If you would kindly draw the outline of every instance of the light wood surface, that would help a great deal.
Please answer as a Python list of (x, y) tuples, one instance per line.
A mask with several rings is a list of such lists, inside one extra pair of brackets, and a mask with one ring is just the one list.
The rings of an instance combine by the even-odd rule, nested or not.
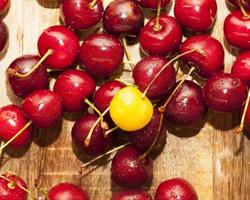
[[(215, 114), (210, 111), (206, 118), (198, 126), (187, 128), (182, 128), (170, 125), (167, 140), (167, 144), (163, 152), (154, 162), (154, 176), (151, 185), (144, 187), (153, 194), (159, 182), (172, 177), (181, 177), (185, 178), (192, 183), (197, 191), (200, 200), (250, 200), (250, 144), (249, 139), (245, 136), (234, 134), (234, 130), (239, 123), (239, 118), (237, 113), (231, 114)], [(25, 151), (17, 153), (9, 152), (5, 153), (0, 170), (1, 172), (10, 171), (17, 173), (28, 183), (30, 189), (35, 193), (34, 184), (40, 184), (47, 189), (60, 182), (72, 182), (81, 185), (86, 188), (90, 196), (91, 200), (108, 200), (113, 192), (121, 189), (110, 182), (110, 162), (97, 168), (93, 172), (82, 177), (78, 175), (78, 169), (82, 162), (86, 162), (87, 158), (80, 155), (81, 161), (72, 150), (70, 133), (73, 122), (69, 115), (65, 115), (63, 122), (58, 127), (51, 130), (44, 131), (35, 129), (33, 142)], [(52, 25), (59, 24), (59, 2), (55, 0), (12, 0), (11, 8), (7, 16), (4, 20), (8, 25), (10, 33), (10, 38), (9, 47), (7, 52), (0, 62), (0, 72), (1, 76), (0, 91), (0, 106), (8, 105), (12, 102), (17, 104), (21, 101), (13, 96), (6, 87), (5, 82), (5, 70), (13, 59), (23, 54), (37, 54), (37, 49), (36, 44), (40, 33), (46, 28)], [(218, 14), (217, 19), (212, 35), (218, 39), (225, 45), (223, 38), (223, 22), (226, 16), (229, 12), (224, 0), (217, 0), (218, 6)], [(229, 71), (235, 57), (229, 48), (225, 46), (225, 61), (226, 71)], [(134, 62), (140, 60), (138, 45), (130, 46), (129, 47), (133, 55)], [(93, 169), (88, 167), (87, 172)], [(170, 12), (172, 16), (173, 5)], [(122, 77), (126, 78), (127, 74)], [(108, 0), (104, 3), (108, 4)]]

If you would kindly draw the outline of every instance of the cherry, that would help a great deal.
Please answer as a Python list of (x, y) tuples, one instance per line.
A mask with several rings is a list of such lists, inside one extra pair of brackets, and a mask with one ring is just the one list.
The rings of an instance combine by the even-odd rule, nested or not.
[(14, 94), (20, 97), (25, 97), (32, 92), (36, 90), (49, 88), (48, 87), (49, 85), (49, 81), (47, 71), (47, 67), (43, 64), (40, 65), (36, 70), (26, 77), (21, 77), (17, 76), (17, 73), (23, 75), (30, 72), (31, 71), (33, 67), (40, 59), (40, 57), (35, 55), (23, 55), (23, 56), (16, 58), (10, 65), (7, 70), (7, 78), (12, 90)]
[[(180, 49), (180, 53), (183, 53), (193, 49), (197, 49), (199, 51), (184, 55), (181, 59), (185, 65), (186, 64), (191, 67), (195, 66), (197, 69), (196, 71), (200, 77), (204, 78), (208, 78), (212, 76), (213, 74), (223, 70), (224, 66), (224, 50), (220, 42), (214, 38), (210, 36), (206, 35), (201, 35), (197, 36), (193, 36), (189, 38), (181, 45)], [(216, 57), (214, 53), (214, 52), (216, 52)]]
[(50, 67), (54, 69), (60, 69), (70, 67), (75, 61), (78, 55), (79, 47), (79, 43), (77, 35), (72, 31), (64, 26), (60, 25), (56, 25), (58, 26), (54, 26), (50, 27), (43, 32), (40, 36), (37, 44), (39, 52), (44, 59), (45, 59), (45, 63)]
[(94, 79), (87, 73), (83, 71), (74, 69), (70, 69), (62, 73), (57, 79), (54, 86), (54, 92), (55, 92), (61, 96), (63, 103), (64, 108), (69, 111), (72, 112), (78, 112), (82, 110), (86, 107), (86, 104), (84, 104), (84, 100), (94, 92), (95, 90), (96, 85)]
[(95, 126), (91, 136), (92, 137), (88, 139), (89, 133), (91, 129), (94, 125), (98, 118), (98, 116), (94, 114), (87, 114), (75, 122), (74, 126), (73, 126), (71, 134), (73, 142), (77, 145), (77, 147), (85, 152), (90, 155), (94, 155), (102, 153), (110, 146), (113, 140), (113, 138), (111, 134), (110, 134), (106, 137), (104, 137), (104, 131), (106, 131), (102, 128), (102, 124), (100, 122)]
[(140, 186), (151, 180), (152, 176), (152, 171), (153, 165), (152, 167), (152, 162), (148, 156), (143, 159), (140, 158), (141, 152), (137, 149), (136, 148), (131, 146), (127, 146), (121, 150), (117, 153), (116, 154), (112, 161), (111, 176), (112, 180), (119, 185), (124, 187), (131, 188), (135, 188)]
[(143, 27), (144, 23), (144, 17), (142, 12), (132, 0), (117, 0), (112, 2), (111, 2), (106, 9), (104, 13), (103, 20), (103, 25), (106, 31), (111, 34), (118, 36), (125, 35), (131, 36), (135, 36), (139, 34), (142, 27)]
[[(231, 6), (238, 7), (239, 7), (238, 0), (226, 0), (228, 4), (229, 3)], [(248, 0), (240, 0), (242, 4), (244, 7), (244, 8), (249, 9), (250, 7), (250, 1)]]
[(0, 0), (0, 15), (2, 15), (9, 9), (10, 5), (10, 0)]
[[(143, 59), (137, 63), (133, 71), (133, 77), (135, 81), (135, 83), (142, 92), (146, 89), (149, 84), (153, 79), (158, 72), (167, 64), (168, 60), (164, 58), (156, 56), (151, 56)], [(164, 69), (164, 70), (157, 78), (149, 89), (147, 93), (147, 97), (151, 99), (157, 99), (165, 96), (170, 90), (174, 85), (176, 81), (176, 74), (174, 66), (171, 63), (169, 66)]]
[(125, 84), (119, 81), (115, 80), (110, 80), (112, 81), (109, 81), (100, 86), (100, 88), (95, 92), (94, 101), (95, 106), (102, 112), (104, 112), (110, 105), (110, 103), (116, 93), (120, 90), (126, 86)]
[(9, 36), (9, 32), (8, 28), (4, 22), (0, 21), (0, 54), (4, 52), (7, 47), (8, 43)]
[(181, 178), (172, 178), (174, 179), (170, 179), (163, 182), (158, 186), (155, 196), (155, 200), (178, 200), (176, 199), (185, 200), (198, 200), (198, 198), (197, 194), (195, 190), (191, 184), (185, 180)]
[(99, 34), (95, 34), (91, 35), (86, 39), (85, 40), (81, 46), (80, 51), (80, 58), (82, 63), (87, 71), (91, 74), (95, 76), (102, 77), (109, 77), (114, 71), (118, 69), (123, 60), (124, 52), (123, 48), (119, 40), (114, 37), (114, 36), (103, 33), (102, 34), (98, 33)]
[(174, 18), (170, 16), (166, 15), (161, 15), (159, 18), (159, 28), (156, 27), (156, 22), (157, 18), (151, 19), (142, 29), (139, 37), (139, 41), (141, 49), (147, 54), (152, 55), (160, 55), (164, 56), (177, 50), (182, 40), (182, 31), (180, 26)]
[[(28, 124), (28, 119), (24, 113), (18, 106), (13, 105), (10, 105), (0, 108), (0, 138), (5, 142), (7, 142), (12, 138), (27, 124)], [(10, 145), (13, 148), (21, 148), (23, 147), (30, 141), (32, 132), (32, 128), (28, 127), (27, 128), (23, 130), (21, 135), (20, 135), (11, 142)]]
[(93, 26), (99, 22), (101, 20), (103, 12), (103, 4), (101, 0), (94, 0), (96, 1), (88, 0), (63, 0), (61, 3), (60, 10), (61, 18), (67, 26), (69, 26), (76, 30), (79, 30), (89, 28)]
[(57, 185), (56, 185), (52, 188), (49, 190), (48, 195), (49, 200), (89, 200), (89, 199), (88, 195), (84, 189), (76, 185), (69, 183), (61, 183)]
[(184, 27), (189, 30), (196, 32), (201, 32), (206, 31), (211, 28), (214, 23), (216, 17), (217, 9), (217, 5), (216, 0), (198, 0), (200, 1), (194, 0), (177, 0), (175, 1), (174, 12), (175, 16), (178, 22)]
[(243, 103), (244, 104), (247, 97), (247, 86), (240, 79), (233, 75), (228, 73), (219, 73), (208, 79), (204, 87), (204, 98), (206, 103), (208, 107), (215, 111), (222, 112), (231, 112), (237, 110), (242, 107)]
[[(143, 8), (156, 9), (157, 9), (158, 4), (158, 0), (136, 0), (135, 2)], [(167, 7), (170, 4), (171, 0), (161, 0), (161, 8)]]
[(135, 189), (137, 190), (128, 190), (116, 193), (111, 199), (112, 200), (153, 200), (150, 194), (142, 190)]

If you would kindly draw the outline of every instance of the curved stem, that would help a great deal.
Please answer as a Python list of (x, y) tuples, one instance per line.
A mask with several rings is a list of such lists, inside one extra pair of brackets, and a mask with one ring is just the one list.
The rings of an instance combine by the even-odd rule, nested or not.
[(123, 36), (122, 41), (123, 45), (127, 60), (128, 60), (129, 64), (131, 69), (133, 70), (134, 66), (132, 59), (132, 57), (130, 53), (127, 45), (126, 38), (124, 37)]
[(89, 7), (92, 9), (94, 9), (95, 6), (97, 2), (97, 0), (93, 0), (93, 1), (89, 3)]
[(95, 112), (96, 110), (96, 112), (100, 117), (101, 115), (101, 113), (97, 107), (91, 102), (90, 102), (87, 98), (83, 101), (90, 106)]
[(121, 79), (115, 78), (117, 79), (113, 79), (120, 82), (126, 85), (127, 86), (134, 86), (134, 85), (125, 81)]
[(117, 127), (114, 127), (108, 130), (104, 133), (104, 136), (105, 138), (109, 136), (109, 134), (118, 129), (120, 128), (116, 126)]
[(159, 22), (160, 18), (161, 8), (161, 0), (158, 0), (157, 13), (156, 18), (156, 22), (154, 26), (153, 27), (154, 31), (159, 31), (162, 27)]
[(237, 0), (241, 11), (243, 15), (244, 20), (245, 19), (248, 19), (249, 17), (249, 16), (245, 9), (244, 8), (243, 4), (242, 4), (241, 0)]

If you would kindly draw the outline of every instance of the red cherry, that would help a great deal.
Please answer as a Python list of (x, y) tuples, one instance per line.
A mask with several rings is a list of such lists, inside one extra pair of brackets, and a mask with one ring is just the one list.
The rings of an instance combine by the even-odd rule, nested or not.
[(111, 2), (106, 9), (104, 13), (103, 20), (103, 25), (106, 31), (111, 34), (118, 36), (125, 35), (131, 36), (135, 36), (139, 34), (142, 27), (143, 27), (144, 23), (144, 17), (142, 12), (132, 0), (117, 0), (112, 2)]
[(9, 32), (8, 28), (4, 22), (0, 21), (0, 54), (4, 52), (7, 47), (9, 38)]
[(181, 178), (172, 178), (174, 179), (170, 179), (163, 182), (158, 186), (155, 196), (155, 200), (178, 200), (176, 199), (185, 200), (198, 200), (198, 198), (197, 194), (195, 190), (191, 184), (185, 180)]
[(49, 88), (48, 87), (49, 85), (49, 81), (47, 71), (47, 67), (43, 64), (42, 64), (33, 72), (28, 76), (26, 77), (21, 77), (15, 76), (16, 71), (17, 72), (24, 75), (25, 74), (31, 71), (33, 67), (40, 59), (40, 57), (35, 55), (24, 55), (20, 57), (19, 57), (13, 61), (10, 65), (7, 70), (7, 78), (12, 90), (13, 90), (14, 94), (20, 97), (25, 97), (32, 92), (36, 90)]
[(88, 28), (93, 26), (99, 22), (101, 20), (103, 12), (103, 5), (101, 0), (97, 0), (93, 7), (92, 6), (91, 2), (93, 1), (91, 0), (64, 0), (61, 2), (60, 11), (61, 17), (64, 22), (66, 25), (71, 27), (76, 30), (79, 30)]
[(49, 200), (89, 200), (89, 199), (88, 195), (84, 189), (76, 185), (69, 183), (60, 183), (49, 190), (48, 195)]
[(145, 157), (144, 159), (140, 159), (141, 152), (137, 149), (131, 146), (127, 146), (121, 150), (117, 153), (116, 154), (112, 161), (111, 176), (112, 180), (119, 185), (124, 187), (131, 188), (135, 188), (140, 186), (151, 180), (152, 176), (152, 170), (153, 166), (152, 162), (149, 157)]
[(78, 112), (83, 110), (86, 106), (84, 102), (85, 99), (92, 95), (95, 90), (96, 85), (94, 79), (87, 73), (83, 71), (79, 70), (71, 69), (73, 70), (68, 70), (62, 73), (57, 79), (54, 86), (54, 92), (55, 92), (61, 96), (63, 103), (64, 108), (69, 111), (72, 112)]
[(142, 28), (139, 39), (141, 49), (147, 54), (152, 55), (160, 55), (165, 56), (170, 53), (176, 51), (181, 43), (182, 39), (182, 31), (180, 26), (174, 18), (170, 16), (166, 15), (161, 15), (159, 18), (159, 28), (155, 28), (156, 22), (156, 18), (152, 19)]
[(60, 69), (70, 67), (75, 61), (78, 55), (79, 47), (79, 43), (77, 35), (72, 31), (64, 26), (60, 25), (56, 26), (54, 26), (50, 27), (43, 32), (39, 38), (38, 43), (38, 49), (41, 56), (45, 56), (49, 51), (51, 51), (44, 62), (50, 67), (56, 69)]
[[(24, 113), (18, 106), (13, 105), (9, 105), (4, 107), (0, 108), (0, 138), (5, 142), (9, 141), (12, 137), (13, 137), (27, 124), (29, 120), (28, 119)], [(22, 132), (22, 134), (18, 136), (15, 140), (10, 143), (11, 148), (21, 148), (23, 147), (30, 141), (32, 132), (32, 128), (28, 127), (27, 129)]]
[[(238, 7), (239, 7), (238, 0), (226, 0), (228, 4), (229, 3), (231, 6)], [(241, 0), (242, 4), (244, 7), (244, 8), (249, 9), (250, 7), (250, 1), (248, 0)]]
[[(135, 2), (143, 8), (156, 9), (157, 9), (158, 5), (158, 0), (135, 0)], [(161, 0), (161, 8), (167, 7), (171, 2), (171, 0)]]
[(211, 28), (215, 20), (217, 11), (217, 5), (216, 0), (198, 0), (200, 1), (194, 0), (176, 0), (175, 2), (174, 13), (177, 20), (182, 26), (192, 31), (199, 32), (206, 31), (210, 28)]
[(2, 15), (9, 9), (10, 5), (10, 0), (0, 0), (0, 15)]
[(32, 121), (32, 122), (40, 128), (50, 128), (54, 127), (61, 117), (63, 108), (62, 101), (61, 97), (57, 94), (54, 92), (44, 89), (40, 90), (35, 91), (27, 96), (22, 103), (22, 108), (23, 110)]
[[(142, 92), (146, 89), (149, 84), (153, 79), (158, 72), (167, 64), (168, 60), (164, 58), (156, 56), (150, 56), (152, 57), (147, 57), (138, 62), (135, 67), (133, 71), (133, 77), (135, 81), (135, 83), (139, 88)], [(176, 74), (174, 66), (171, 63), (157, 78), (149, 89), (146, 96), (152, 99), (156, 99), (164, 97), (170, 90), (174, 85), (176, 81)]]
[[(180, 49), (180, 53), (183, 53), (189, 51), (193, 49), (196, 49), (200, 52), (194, 52), (186, 55), (181, 58), (181, 59), (185, 65), (186, 64), (190, 66), (191, 67), (196, 66), (198, 75), (202, 77), (203, 78), (208, 78), (212, 76), (213, 74), (223, 70), (224, 66), (224, 51), (223, 47), (220, 42), (216, 39), (210, 36), (206, 35), (200, 35), (198, 36), (193, 36), (189, 38), (181, 45)], [(213, 53), (216, 52), (216, 55)]]
[(231, 74), (227, 73), (219, 73), (208, 79), (204, 87), (204, 98), (206, 103), (208, 107), (215, 111), (222, 112), (231, 112), (237, 110), (242, 107), (243, 103), (244, 104), (247, 97), (247, 86), (238, 78)]
[(142, 190), (140, 190), (136, 189), (138, 190), (128, 190), (116, 193), (116, 195), (115, 193), (111, 199), (112, 200), (153, 200), (150, 194)]
[(80, 49), (80, 58), (82, 63), (88, 72), (93, 75), (100, 77), (108, 77), (119, 67), (123, 60), (124, 52), (123, 48), (119, 40), (114, 37), (114, 36), (106, 34), (94, 34), (90, 36), (83, 42), (83, 43)]

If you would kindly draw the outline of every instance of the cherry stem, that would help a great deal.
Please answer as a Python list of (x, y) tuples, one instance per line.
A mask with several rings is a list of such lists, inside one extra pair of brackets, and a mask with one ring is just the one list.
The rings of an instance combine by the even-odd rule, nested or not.
[(101, 115), (101, 113), (99, 109), (91, 102), (90, 102), (87, 98), (83, 101), (90, 106), (95, 112), (96, 110), (96, 112), (100, 117)]
[(244, 7), (241, 0), (238, 0), (238, 3), (241, 11), (243, 15), (244, 20), (245, 19), (248, 19), (249, 17), (249, 16), (245, 9), (244, 8)]
[(116, 130), (120, 128), (116, 126), (117, 127), (114, 127), (106, 131), (105, 130), (104, 136), (105, 138), (109, 136), (109, 134), (115, 131)]
[(89, 3), (89, 7), (92, 9), (94, 9), (95, 6), (97, 2), (97, 0), (93, 0), (93, 1)]
[(162, 68), (154, 77), (148, 85), (146, 89), (144, 91), (142, 95), (142, 98), (144, 98), (147, 94), (148, 91), (152, 85), (155, 81), (161, 74), (171, 63), (180, 58), (188, 54), (194, 53), (195, 52), (199, 52), (199, 50), (195, 49), (191, 49), (193, 50), (190, 50), (178, 55), (172, 59), (162, 67)]
[(127, 44), (125, 36), (124, 38), (123, 36), (122, 41), (123, 45), (127, 60), (129, 64), (131, 69), (133, 70), (134, 66), (132, 59), (132, 57), (129, 50)]
[(18, 134), (16, 134), (2, 146), (0, 148), (0, 153), (2, 151), (12, 142), (24, 132), (32, 123), (32, 121), (28, 121), (30, 122), (26, 123), (26, 125), (21, 129), (16, 133)]
[(8, 72), (14, 76), (21, 78), (23, 78), (27, 77), (32, 74), (35, 70), (39, 68), (39, 67), (47, 58), (48, 57), (53, 54), (53, 50), (49, 49), (48, 49), (46, 53), (43, 56), (36, 64), (28, 73), (22, 74), (18, 72), (14, 69), (9, 69)]
[(8, 185), (8, 186), (10, 189), (14, 189), (15, 187), (16, 186), (17, 186), (24, 191), (30, 196), (34, 199), (37, 200), (37, 199), (34, 194), (31, 194), (33, 193), (26, 188), (19, 184), (15, 181), (13, 181), (4, 176), (0, 175), (0, 179), (1, 178), (9, 182)]
[(241, 119), (240, 125), (238, 129), (236, 130), (236, 134), (238, 134), (242, 133), (243, 129), (244, 129), (244, 125), (245, 119), (249, 104), (250, 98), (250, 90), (249, 88), (248, 93), (247, 99), (245, 104), (243, 113)]
[(91, 128), (84, 142), (84, 146), (87, 147), (90, 145), (92, 135), (95, 128), (104, 116), (109, 112), (110, 108), (109, 106), (99, 117), (95, 122), (94, 124)]
[(161, 0), (158, 0), (157, 13), (156, 18), (156, 22), (154, 26), (153, 27), (154, 31), (159, 31), (162, 27), (160, 24), (159, 19), (160, 21), (161, 7)]
[(117, 79), (113, 79), (115, 80), (125, 84), (127, 86), (134, 86), (134, 85), (125, 81), (121, 79), (115, 78)]

